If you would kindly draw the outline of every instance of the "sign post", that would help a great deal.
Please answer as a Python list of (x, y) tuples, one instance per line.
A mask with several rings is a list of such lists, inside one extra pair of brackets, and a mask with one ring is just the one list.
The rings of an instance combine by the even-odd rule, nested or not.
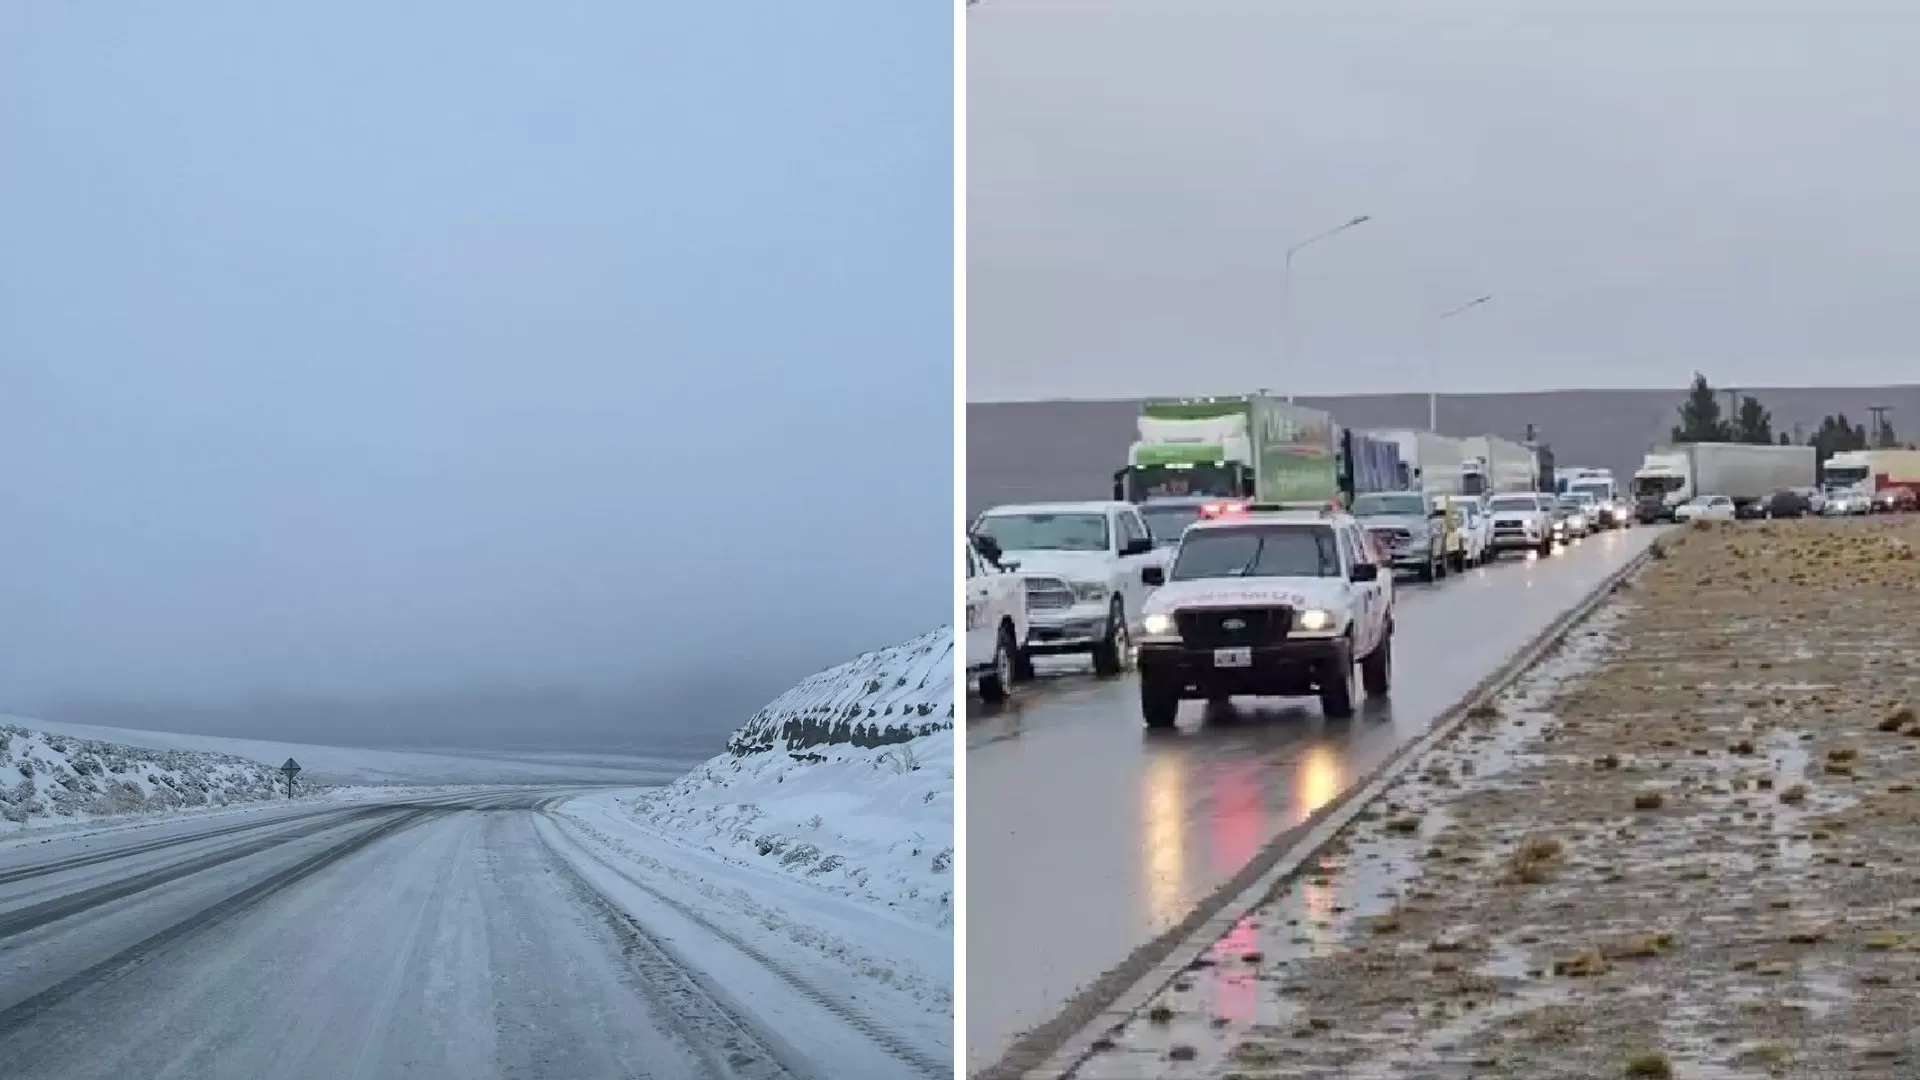
[(291, 799), (297, 774), (301, 771), (301, 766), (290, 756), (280, 769), (285, 778), (287, 787), (287, 798)]

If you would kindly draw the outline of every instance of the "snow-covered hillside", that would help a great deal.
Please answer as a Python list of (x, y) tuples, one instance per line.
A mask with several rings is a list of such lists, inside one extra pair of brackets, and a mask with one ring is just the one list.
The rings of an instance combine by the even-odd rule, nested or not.
[(5, 725), (0, 725), (0, 830), (161, 810), (234, 805), (274, 798), (280, 778), (273, 765), (230, 755), (189, 750), (152, 750)]
[(639, 822), (664, 838), (713, 851), (730, 861), (801, 879), (835, 892), (883, 904), (934, 925), (947, 926), (952, 916), (954, 753), (954, 663), (951, 628), (943, 628), (809, 677), (762, 709), (728, 741), (729, 750), (664, 788), (637, 796), (631, 805)]

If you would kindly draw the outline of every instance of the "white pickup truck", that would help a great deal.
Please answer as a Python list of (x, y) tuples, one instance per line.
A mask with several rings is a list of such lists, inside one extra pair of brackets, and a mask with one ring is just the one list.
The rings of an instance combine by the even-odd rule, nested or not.
[(1390, 563), (1379, 557), (1358, 520), (1338, 512), (1269, 511), (1256, 507), (1243, 515), (1229, 515), (1197, 523), (1184, 532), (1171, 571), (1152, 570), (1150, 577), (1166, 581), (1147, 604), (1139, 650), (1139, 690), (1144, 722), (1153, 729), (1173, 726), (1183, 699), (1223, 702), (1235, 696), (1318, 696), (1325, 716), (1338, 720), (1354, 716), (1361, 691), (1376, 699), (1390, 693), (1395, 593)]
[(1097, 675), (1116, 675), (1131, 664), (1132, 643), (1149, 587), (1144, 571), (1149, 567), (1166, 568), (1167, 553), (1158, 549), (1136, 506), (1127, 502), (1099, 501), (998, 506), (985, 512), (974, 523), (971, 535), (991, 541), (999, 554), (1016, 562), (1025, 583), (1030, 629), (1019, 667), (1024, 678), (1034, 656), (1088, 653)]
[(985, 552), (970, 538), (964, 542), (965, 604), (965, 657), (968, 677), (976, 680), (982, 700), (992, 705), (1006, 701), (1013, 685), (1031, 670), (1021, 659), (1029, 631), (1025, 582), (1011, 567), (999, 563), (998, 552)]
[(1552, 555), (1557, 540), (1564, 540), (1564, 524), (1556, 514), (1556, 497), (1546, 493), (1507, 493), (1491, 496), (1487, 502), (1487, 512), (1491, 520), (1490, 538), (1487, 550), (1489, 559), (1507, 551), (1532, 551), (1542, 556)]

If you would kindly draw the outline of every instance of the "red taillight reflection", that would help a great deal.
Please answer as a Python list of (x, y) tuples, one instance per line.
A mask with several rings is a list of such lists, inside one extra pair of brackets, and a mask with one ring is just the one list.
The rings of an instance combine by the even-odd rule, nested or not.
[(1239, 502), (1228, 502), (1226, 503), (1211, 503), (1203, 504), (1201, 511), (1202, 517), (1216, 517), (1245, 512), (1246, 503)]

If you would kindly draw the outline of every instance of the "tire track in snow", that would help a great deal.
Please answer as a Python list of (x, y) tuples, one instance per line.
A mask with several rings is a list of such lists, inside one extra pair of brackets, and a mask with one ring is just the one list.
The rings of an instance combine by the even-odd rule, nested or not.
[[(559, 814), (544, 813), (559, 835), (582, 854), (649, 896), (673, 910), (777, 976), (800, 995), (825, 1010), (928, 1080), (949, 1080), (953, 1075), (953, 1061), (934, 1057), (881, 1022), (853, 1008), (837, 996), (819, 988), (797, 970), (714, 923), (696, 909), (651, 887), (615, 863), (603, 857), (573, 834), (576, 829)], [(618, 913), (622, 919), (639, 929), (639, 922), (602, 897), (605, 905)]]

